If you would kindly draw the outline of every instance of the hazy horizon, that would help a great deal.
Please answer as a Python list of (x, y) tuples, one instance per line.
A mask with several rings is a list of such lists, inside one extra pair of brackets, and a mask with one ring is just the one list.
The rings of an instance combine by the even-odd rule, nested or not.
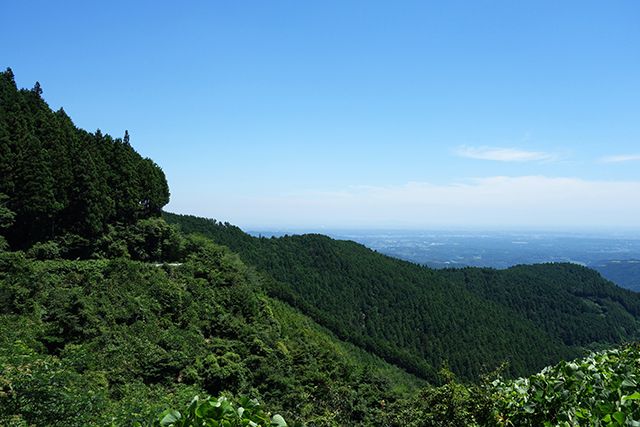
[(589, 228), (572, 227), (540, 228), (532, 227), (496, 228), (468, 227), (460, 226), (424, 228), (342, 228), (302, 227), (298, 228), (276, 227), (244, 227), (230, 221), (220, 220), (237, 226), (250, 235), (268, 237), (272, 236), (307, 234), (322, 234), (336, 238), (347, 237), (352, 234), (356, 236), (392, 235), (421, 236), (454, 235), (479, 237), (514, 236), (536, 236), (575, 237), (579, 238), (588, 237), (598, 238), (640, 240), (640, 228), (593, 227)]

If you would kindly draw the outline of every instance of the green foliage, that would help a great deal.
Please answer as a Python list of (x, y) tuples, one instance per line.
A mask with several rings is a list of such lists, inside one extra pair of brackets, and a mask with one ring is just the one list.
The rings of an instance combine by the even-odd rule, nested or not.
[(200, 399), (196, 396), (183, 413), (175, 410), (167, 410), (159, 416), (154, 426), (163, 427), (192, 427), (205, 425), (215, 427), (242, 427), (246, 426), (261, 427), (286, 427), (287, 425), (283, 417), (277, 414), (273, 416), (263, 410), (261, 406), (256, 400), (243, 397), (233, 400), (223, 396), (216, 399), (208, 398)]
[(477, 385), (466, 385), (458, 382), (451, 372), (444, 368), (440, 373), (446, 383), (438, 387), (428, 386), (411, 398), (401, 400), (391, 405), (386, 412), (384, 417), (386, 425), (395, 426), (410, 426), (414, 427), (423, 426), (439, 427), (444, 426), (456, 427), (467, 426), (483, 426), (492, 424), (491, 414), (493, 402), (491, 398), (491, 393), (481, 386)]
[(94, 256), (105, 258), (130, 257), (130, 258), (143, 261), (160, 262), (164, 261), (168, 262), (180, 260), (184, 256), (186, 241), (176, 228), (167, 224), (163, 219), (153, 217), (139, 220), (133, 224), (129, 225), (120, 224), (108, 225), (105, 233), (96, 241)]
[(15, 219), (15, 213), (9, 209), (6, 205), (8, 198), (4, 193), (0, 193), (0, 230), (5, 229), (11, 226)]
[[(152, 161), (141, 157), (126, 140), (103, 135), (99, 130), (92, 134), (77, 128), (63, 110), (53, 112), (41, 97), (42, 90), (37, 84), (37, 90), (18, 90), (11, 71), (0, 73), (0, 195), (0, 230), (13, 249), (26, 249), (38, 242), (57, 240), (66, 235), (76, 236), (71, 247), (62, 254), (71, 258), (88, 256), (93, 250), (89, 242), (102, 235), (109, 224), (134, 224), (137, 220), (158, 216), (161, 209), (169, 200), (169, 191), (163, 171)], [(88, 244), (77, 245), (83, 238)]]
[(18, 420), (26, 425), (44, 425), (75, 426), (85, 424), (91, 420), (93, 414), (100, 414), (105, 410), (106, 391), (103, 386), (104, 380), (100, 375), (82, 375), (68, 368), (56, 357), (38, 354), (19, 341), (3, 346), (0, 356), (0, 425), (19, 425)]
[(596, 347), (601, 344), (619, 343), (629, 339), (637, 338), (640, 330), (638, 319), (640, 315), (640, 298), (638, 294), (618, 287), (605, 280), (595, 271), (572, 264), (541, 264), (537, 265), (522, 265), (503, 270), (471, 268), (441, 271), (451, 281), (461, 283), (479, 296), (492, 299), (509, 308), (520, 316), (529, 320), (548, 334), (560, 340), (567, 346)]
[(26, 254), (30, 257), (41, 260), (54, 259), (59, 258), (61, 254), (60, 247), (57, 242), (53, 241), (48, 241), (46, 242), (39, 242), (35, 244), (27, 250)]
[(411, 398), (401, 400), (390, 406), (384, 417), (383, 425), (400, 426), (490, 426), (498, 427), (519, 426), (573, 427), (578, 426), (640, 426), (640, 395), (638, 384), (640, 377), (640, 345), (636, 344), (592, 354), (587, 357), (557, 364), (531, 376), (508, 380), (486, 378), (479, 384), (464, 385), (458, 382), (448, 373), (446, 384), (439, 387), (427, 387)]
[[(5, 351), (0, 376), (11, 392), (0, 405), (8, 409), (1, 423), (20, 422), (45, 426), (64, 413), (66, 425), (128, 425), (149, 423), (166, 407), (180, 407), (190, 395), (230, 393), (258, 398), (293, 422), (314, 420), (313, 425), (357, 424), (367, 425), (380, 414), (379, 400), (393, 401), (413, 389), (418, 380), (358, 349), (341, 342), (328, 332), (284, 303), (273, 300), (262, 293), (261, 277), (241, 262), (238, 256), (206, 239), (194, 237), (182, 240), (185, 255), (175, 263), (144, 263), (124, 258), (74, 261), (61, 259), (40, 261), (28, 258), (21, 252), (0, 253), (0, 347)], [(29, 378), (24, 374), (37, 367), (43, 374)], [(91, 393), (92, 401), (82, 404), (88, 398), (81, 393)], [(52, 402), (44, 408), (39, 402)]]
[(495, 381), (491, 390), (496, 403), (493, 409), (493, 416), (499, 426), (576, 426), (580, 425), (601, 426), (640, 426), (640, 346), (634, 345), (593, 354), (588, 357), (570, 362), (563, 362), (528, 378), (521, 378), (507, 382)]

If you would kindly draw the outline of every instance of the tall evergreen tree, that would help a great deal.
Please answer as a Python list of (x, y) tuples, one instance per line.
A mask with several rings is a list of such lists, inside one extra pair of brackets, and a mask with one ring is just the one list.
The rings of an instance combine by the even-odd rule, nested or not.
[(27, 136), (24, 141), (20, 141), (20, 150), (16, 158), (15, 169), (15, 178), (16, 182), (14, 194), (10, 196), (9, 207), (16, 212), (16, 220), (13, 229), (13, 233), (9, 234), (11, 243), (18, 247), (24, 248), (37, 241), (44, 240), (52, 237), (55, 232), (53, 219), (59, 210), (59, 206), (56, 202), (54, 191), (55, 185), (48, 160), (46, 151), (35, 137)]
[(161, 208), (168, 202), (169, 194), (165, 177), (161, 169), (149, 159), (144, 159), (131, 147), (129, 133), (125, 131), (124, 139), (114, 139), (98, 130), (93, 134), (76, 128), (63, 109), (53, 113), (41, 96), (42, 89), (38, 81), (31, 90), (17, 90), (11, 69), (0, 73), (0, 192), (8, 196), (7, 206), (15, 215), (15, 222), (5, 231), (9, 242), (15, 248), (27, 248), (37, 242), (59, 238), (67, 234), (75, 235), (81, 239), (89, 240), (100, 234), (108, 224), (132, 224), (141, 219), (159, 215)]

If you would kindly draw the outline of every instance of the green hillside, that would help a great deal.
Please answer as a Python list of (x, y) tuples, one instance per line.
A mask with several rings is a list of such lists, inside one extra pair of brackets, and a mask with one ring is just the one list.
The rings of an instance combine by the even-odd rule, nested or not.
[(4, 410), (1, 425), (14, 415), (34, 425), (48, 425), (48, 420), (59, 420), (59, 425), (102, 425), (112, 418), (120, 425), (150, 417), (168, 405), (179, 405), (197, 394), (234, 393), (258, 398), (292, 420), (365, 421), (376, 413), (370, 410), (382, 399), (392, 402), (420, 384), (415, 378), (350, 345), (341, 342), (328, 332), (284, 303), (275, 301), (262, 294), (260, 278), (229, 251), (204, 241), (187, 241), (188, 255), (180, 266), (156, 265), (126, 259), (73, 261), (64, 260), (32, 261), (20, 253), (5, 252), (0, 258), (0, 405)]
[(591, 346), (606, 345), (636, 338), (639, 332), (640, 298), (637, 293), (621, 288), (602, 278), (596, 271), (574, 264), (542, 264), (540, 265), (522, 265), (503, 270), (468, 268), (456, 270), (439, 270), (451, 281), (463, 284), (471, 291), (482, 297), (490, 299), (508, 307), (522, 317), (528, 319), (551, 336), (559, 337), (566, 346)]
[(188, 233), (199, 233), (238, 252), (244, 260), (274, 278), (270, 292), (294, 305), (341, 337), (431, 381), (437, 380), (436, 371), (444, 364), (461, 377), (473, 379), (507, 361), (510, 375), (528, 374), (559, 360), (578, 356), (587, 348), (597, 348), (636, 339), (639, 333), (640, 295), (617, 287), (591, 270), (571, 264), (556, 264), (516, 267), (504, 271), (472, 268), (460, 270), (439, 271), (384, 256), (353, 242), (335, 240), (319, 235), (288, 236), (270, 239), (253, 237), (228, 224), (195, 217), (165, 214), (164, 218)]

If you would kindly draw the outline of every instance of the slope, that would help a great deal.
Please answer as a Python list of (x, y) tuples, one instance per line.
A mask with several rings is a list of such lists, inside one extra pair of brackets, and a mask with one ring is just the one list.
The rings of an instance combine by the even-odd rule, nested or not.
[[(200, 233), (238, 252), (244, 260), (274, 278), (269, 287), (270, 293), (294, 305), (341, 337), (431, 381), (437, 381), (437, 369), (444, 364), (463, 378), (472, 379), (508, 360), (510, 375), (528, 374), (556, 361), (577, 356), (589, 345), (618, 343), (638, 337), (638, 295), (623, 291), (589, 271), (580, 267), (547, 265), (508, 270), (500, 281), (486, 280), (482, 292), (470, 283), (459, 279), (459, 271), (441, 272), (381, 255), (353, 242), (333, 240), (321, 235), (286, 236), (279, 238), (255, 238), (229, 224), (188, 216), (164, 214), (166, 221), (179, 225), (184, 232)], [(532, 311), (526, 311), (520, 306), (527, 295), (517, 296), (509, 293), (518, 286), (528, 287), (529, 295), (537, 295)], [(606, 309), (593, 316), (593, 311), (600, 302)], [(612, 332), (610, 328), (619, 321), (621, 325)], [(468, 269), (467, 271), (482, 274), (484, 270)]]
[(284, 303), (275, 301), (262, 294), (260, 278), (229, 251), (202, 240), (189, 240), (188, 253), (179, 266), (150, 264), (126, 259), (73, 261), (66, 260), (32, 261), (17, 251), (0, 254), (0, 403), (5, 417), (19, 417), (30, 424), (46, 425), (57, 419), (57, 425), (103, 425), (111, 420), (120, 425), (150, 417), (168, 405), (180, 405), (196, 394), (230, 392), (256, 397), (292, 420), (315, 420), (319, 425), (334, 422), (355, 424), (370, 420), (380, 399), (392, 402), (419, 384), (417, 379), (342, 341)]
[(558, 263), (556, 264), (522, 265), (503, 270), (468, 268), (453, 270), (441, 270), (441, 274), (453, 282), (463, 284), (471, 291), (478, 295), (506, 306), (537, 325), (549, 335), (559, 337), (565, 345), (598, 348), (637, 337), (639, 330), (638, 321), (640, 314), (640, 299), (636, 293), (619, 287), (604, 279), (596, 271), (574, 264)]

